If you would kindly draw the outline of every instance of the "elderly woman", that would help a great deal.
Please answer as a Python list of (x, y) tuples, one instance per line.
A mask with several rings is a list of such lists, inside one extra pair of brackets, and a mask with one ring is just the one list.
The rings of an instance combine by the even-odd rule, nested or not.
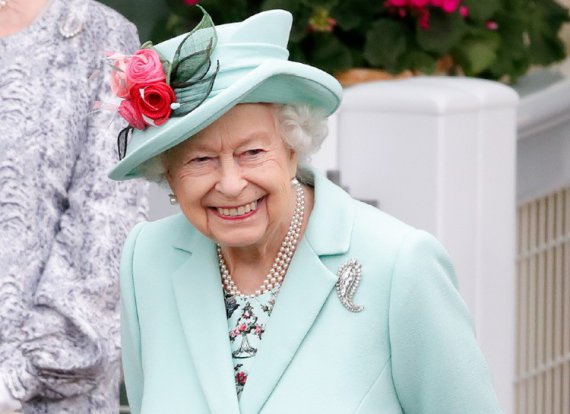
[(118, 181), (141, 175), (167, 181), (183, 213), (154, 222), (141, 224), (132, 231), (123, 252), (122, 275), (124, 374), (133, 413), (340, 413), (483, 414), (500, 413), (487, 366), (476, 343), (468, 313), (455, 287), (455, 278), (447, 255), (434, 238), (356, 200), (306, 165), (307, 157), (318, 148), (326, 132), (326, 117), (340, 104), (341, 88), (334, 78), (315, 68), (288, 60), (286, 46), (292, 18), (289, 13), (273, 9), (238, 23), (213, 27), (206, 16), (192, 33), (142, 50), (120, 62), (130, 69), (135, 65), (153, 81), (144, 83), (125, 77), (119, 81), (129, 90), (119, 109), (133, 125), (119, 136), (119, 150), (124, 157), (109, 175)]

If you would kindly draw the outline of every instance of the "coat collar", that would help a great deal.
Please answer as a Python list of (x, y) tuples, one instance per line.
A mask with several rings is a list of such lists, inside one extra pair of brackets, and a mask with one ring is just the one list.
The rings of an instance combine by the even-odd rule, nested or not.
[(214, 243), (194, 230), (187, 222), (180, 227), (180, 232), (173, 243), (174, 247), (191, 253), (190, 257), (173, 276), (173, 281), (178, 307), (189, 348), (208, 403), (213, 412), (242, 413), (256, 413), (260, 411), (278, 382), (315, 320), (336, 282), (337, 276), (322, 263), (321, 256), (339, 255), (348, 252), (354, 219), (354, 204), (349, 195), (314, 170), (308, 170), (315, 189), (315, 203), (305, 232), (291, 263), (268, 324), (262, 344), (257, 354), (239, 403), (240, 409), (237, 402), (226, 315)]
[(314, 205), (305, 234), (315, 253), (319, 256), (343, 254), (348, 251), (350, 244), (355, 212), (353, 200), (347, 193), (324, 177), (322, 174), (313, 169), (308, 169), (309, 177), (312, 177), (312, 184), (314, 185), (315, 197)]
[(205, 397), (211, 412), (221, 412), (231, 414), (238, 414), (239, 410), (234, 378), (224, 298), (220, 280), (216, 250), (213, 242), (194, 230), (192, 250), (187, 260), (172, 274), (172, 282), (178, 311), (188, 347)]

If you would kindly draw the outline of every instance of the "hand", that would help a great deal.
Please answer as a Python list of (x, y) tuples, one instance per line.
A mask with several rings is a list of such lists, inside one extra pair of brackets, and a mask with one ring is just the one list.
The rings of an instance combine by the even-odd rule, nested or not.
[(13, 398), (6, 386), (4, 382), (0, 380), (0, 414), (9, 414), (22, 407), (19, 401)]

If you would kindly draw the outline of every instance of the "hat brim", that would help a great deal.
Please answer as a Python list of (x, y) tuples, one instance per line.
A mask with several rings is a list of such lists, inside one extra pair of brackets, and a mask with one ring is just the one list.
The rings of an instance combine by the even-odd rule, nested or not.
[(328, 115), (332, 114), (340, 104), (342, 89), (337, 80), (322, 70), (301, 63), (271, 58), (254, 69), (233, 84), (210, 96), (199, 106), (185, 116), (171, 118), (164, 124), (158, 127), (149, 127), (143, 131), (135, 130), (129, 143), (126, 156), (107, 174), (112, 180), (124, 180), (140, 177), (139, 167), (146, 161), (188, 139), (211, 124), (236, 105), (242, 103), (260, 103), (305, 104), (321, 109)]

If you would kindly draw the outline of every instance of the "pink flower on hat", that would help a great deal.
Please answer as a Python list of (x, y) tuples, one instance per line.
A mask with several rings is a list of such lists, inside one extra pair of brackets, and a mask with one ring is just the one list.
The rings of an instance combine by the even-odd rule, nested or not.
[(111, 73), (111, 89), (114, 94), (121, 98), (127, 97), (129, 93), (129, 86), (127, 80), (126, 70), (130, 57), (125, 55), (117, 54), (111, 54), (107, 57), (113, 61), (112, 66), (113, 69)]
[(131, 127), (142, 130), (149, 125), (158, 126), (164, 124), (172, 113), (172, 104), (176, 102), (176, 97), (174, 91), (166, 82), (166, 77), (160, 57), (154, 49), (144, 47), (131, 56), (116, 54), (109, 54), (108, 58), (112, 61), (113, 72), (111, 78), (111, 88), (118, 97), (123, 99), (118, 108), (118, 113), (128, 122)]
[(118, 110), (119, 114), (133, 127), (142, 130), (146, 128), (146, 124), (139, 110), (133, 104), (131, 100), (125, 99), (120, 103)]
[(165, 81), (166, 77), (164, 71), (160, 58), (157, 52), (153, 49), (143, 48), (145, 49), (138, 50), (131, 58), (126, 70), (127, 80), (131, 85), (138, 84), (145, 84), (163, 81)]

